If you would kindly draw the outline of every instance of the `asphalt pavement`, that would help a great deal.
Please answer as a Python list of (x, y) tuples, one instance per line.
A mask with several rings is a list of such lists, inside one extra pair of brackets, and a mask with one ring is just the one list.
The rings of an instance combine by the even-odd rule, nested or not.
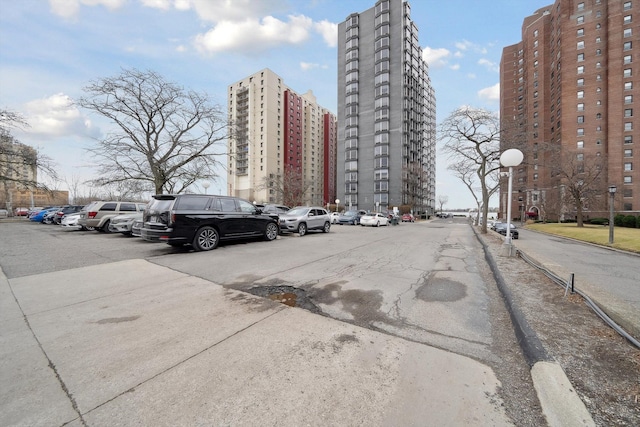
[[(0, 270), (0, 426), (259, 425), (512, 425), (497, 396), (500, 385), (491, 368), (473, 359), (353, 325), (220, 286), (219, 284), (138, 259), (7, 279)], [(549, 425), (595, 425), (562, 370), (553, 362), (538, 356), (532, 365), (532, 378)], [(615, 282), (597, 283), (592, 273), (584, 282), (579, 269), (550, 254), (545, 244), (528, 237), (516, 242), (517, 248), (561, 274), (576, 270), (577, 286), (592, 287), (602, 293)], [(608, 299), (593, 294), (607, 311), (607, 301), (614, 301), (621, 319), (630, 314), (630, 325), (637, 325), (638, 299), (619, 298), (624, 292)], [(639, 257), (622, 255), (630, 271), (638, 271)], [(536, 341), (535, 331), (528, 331), (524, 324), (524, 340)], [(589, 245), (584, 251), (603, 250)], [(509, 307), (517, 318), (517, 307)]]

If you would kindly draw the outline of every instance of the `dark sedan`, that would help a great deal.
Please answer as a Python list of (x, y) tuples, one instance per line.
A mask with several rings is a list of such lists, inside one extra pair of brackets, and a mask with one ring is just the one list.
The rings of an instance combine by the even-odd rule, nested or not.
[[(502, 235), (506, 236), (507, 223), (495, 223), (493, 228), (494, 230)], [(510, 224), (511, 231), (511, 235), (512, 239), (518, 239), (519, 237), (519, 233), (516, 226), (514, 224)]]

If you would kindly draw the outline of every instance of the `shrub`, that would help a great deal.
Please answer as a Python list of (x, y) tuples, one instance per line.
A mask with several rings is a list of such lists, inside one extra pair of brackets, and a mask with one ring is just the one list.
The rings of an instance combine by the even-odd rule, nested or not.
[(608, 225), (609, 221), (609, 219), (607, 218), (593, 218), (589, 220), (589, 223), (595, 225)]
[(636, 217), (632, 215), (627, 215), (623, 217), (622, 222), (622, 226), (625, 227), (632, 228), (636, 228)]
[(623, 218), (626, 216), (622, 214), (616, 214), (614, 218), (614, 225), (617, 226), (623, 226)]

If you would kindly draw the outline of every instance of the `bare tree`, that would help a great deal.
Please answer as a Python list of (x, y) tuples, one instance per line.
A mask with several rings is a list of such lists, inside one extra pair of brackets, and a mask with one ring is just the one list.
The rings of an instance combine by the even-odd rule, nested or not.
[(88, 94), (77, 101), (80, 106), (103, 116), (115, 123), (117, 129), (108, 135), (89, 151), (101, 162), (100, 177), (94, 181), (99, 184), (138, 183), (158, 193), (181, 193), (193, 183), (201, 179), (216, 180), (216, 168), (222, 164), (217, 160), (225, 151), (226, 130), (228, 126), (222, 107), (211, 104), (209, 97), (205, 94), (185, 90), (176, 84), (169, 82), (153, 71), (141, 71), (134, 69), (124, 69), (120, 75), (100, 79), (89, 84), (84, 90)]
[(439, 195), (437, 200), (440, 207), (439, 211), (441, 212), (443, 211), (443, 207), (447, 202), (448, 204), (448, 196), (444, 195)]
[(586, 158), (582, 153), (568, 152), (563, 152), (561, 155), (555, 156), (555, 160), (551, 163), (552, 175), (558, 177), (564, 189), (564, 201), (575, 208), (577, 224), (578, 227), (583, 227), (583, 216), (585, 208), (590, 206), (599, 202), (598, 196), (606, 193), (603, 171), (604, 166), (601, 157), (595, 157)]
[[(462, 107), (451, 113), (442, 123), (439, 130), (440, 140), (444, 141), (443, 151), (454, 162), (448, 168), (462, 181), (472, 194), (479, 208), (482, 207), (482, 224), (481, 233), (487, 233), (486, 227), (490, 197), (497, 190), (499, 182), (497, 175), (499, 170), (500, 140), (500, 128), (499, 117), (494, 113), (487, 110), (468, 107)], [(479, 185), (480, 194), (476, 193)]]
[(270, 193), (275, 194), (275, 198), (283, 204), (291, 207), (296, 206), (304, 205), (307, 191), (311, 188), (312, 184), (304, 180), (301, 176), (301, 174), (290, 168), (286, 168), (284, 173), (281, 175), (272, 174), (264, 177), (257, 190), (267, 189)]

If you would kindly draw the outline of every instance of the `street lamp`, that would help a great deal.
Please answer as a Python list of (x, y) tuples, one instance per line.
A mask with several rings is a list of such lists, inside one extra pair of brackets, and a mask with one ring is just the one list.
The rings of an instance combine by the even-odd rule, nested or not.
[(209, 181), (205, 181), (202, 183), (202, 187), (203, 186), (205, 190), (205, 194), (207, 194), (208, 188), (210, 187), (210, 183)]
[(508, 149), (501, 154), (500, 158), (500, 162), (503, 167), (508, 167), (508, 188), (507, 211), (507, 220), (505, 238), (502, 253), (505, 256), (512, 256), (512, 248), (511, 223), (512, 184), (513, 167), (520, 165), (524, 158), (523, 153), (517, 149)]
[(617, 188), (615, 185), (610, 185), (608, 188), (610, 198), (610, 202), (609, 225), (609, 244), (612, 245), (614, 241), (614, 199)]
[(339, 212), (339, 206), (340, 200), (338, 199), (335, 200), (336, 206), (336, 212)]

